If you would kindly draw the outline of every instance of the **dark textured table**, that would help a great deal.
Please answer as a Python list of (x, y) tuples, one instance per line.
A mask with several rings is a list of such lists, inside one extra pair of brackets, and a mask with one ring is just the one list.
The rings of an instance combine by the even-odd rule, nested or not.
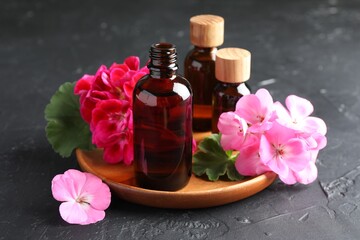
[[(0, 10), (0, 79), (1, 83), (0, 108), (0, 180), (0, 239), (360, 239), (360, 62), (360, 1), (353, 0), (303, 1), (290, 0), (252, 1), (144, 1), (36, 1), (2, 0)], [(252, 75), (249, 83), (253, 88), (266, 87), (277, 100), (283, 101), (288, 94), (295, 94), (311, 100), (315, 107), (315, 115), (324, 119), (328, 127), (328, 146), (320, 152), (317, 163), (319, 171), (318, 179), (310, 185), (287, 186), (278, 180), (265, 190), (247, 199), (227, 205), (207, 209), (191, 210), (158, 209), (132, 204), (114, 197), (103, 221), (89, 226), (70, 225), (62, 220), (58, 211), (59, 203), (52, 198), (50, 186), (52, 177), (70, 168), (79, 168), (74, 156), (64, 160), (52, 150), (45, 137), (43, 111), (51, 96), (63, 82), (78, 80), (85, 73), (94, 73), (100, 64), (110, 65), (113, 61), (120, 62), (129, 55), (139, 55), (143, 65), (147, 59), (149, 45), (155, 42), (166, 41), (176, 44), (179, 52), (180, 74), (185, 54), (190, 49), (188, 21), (190, 17), (202, 13), (218, 14), (225, 18), (225, 44), (221, 47), (239, 47), (248, 49), (252, 54)]]

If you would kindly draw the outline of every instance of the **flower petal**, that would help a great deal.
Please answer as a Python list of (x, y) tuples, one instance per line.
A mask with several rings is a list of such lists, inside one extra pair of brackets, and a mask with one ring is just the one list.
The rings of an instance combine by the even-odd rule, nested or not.
[(104, 219), (105, 215), (105, 211), (98, 210), (91, 208), (89, 204), (84, 203), (70, 202), (65, 202), (60, 205), (59, 209), (61, 217), (67, 222), (71, 224), (78, 224), (85, 225), (94, 223)]
[(247, 128), (248, 127), (246, 121), (240, 117), (234, 112), (225, 112), (220, 115), (220, 116), (217, 127), (222, 134), (231, 135), (239, 135), (236, 133), (241, 132), (240, 136), (245, 136)]
[(94, 76), (86, 74), (83, 77), (77, 81), (75, 86), (74, 89), (74, 94), (78, 95), (81, 94), (82, 94), (90, 90), (91, 88), (91, 86), (94, 80)]
[(137, 71), (139, 69), (140, 61), (138, 57), (134, 56), (129, 56), (131, 57), (126, 58), (124, 62), (131, 70)]
[(74, 169), (69, 169), (71, 170), (67, 170), (64, 174), (56, 175), (52, 181), (52, 193), (54, 198), (59, 201), (71, 201), (75, 200), (79, 196), (84, 185), (86, 181), (86, 177), (83, 173), (79, 171)]
[(283, 158), (286, 163), (289, 167), (292, 170), (296, 172), (303, 170), (308, 164), (311, 160), (311, 152), (307, 149), (306, 144), (303, 140), (298, 139), (294, 138), (294, 139), (289, 140), (285, 145), (283, 149), (284, 153), (283, 154)]
[(313, 117), (307, 117), (301, 122), (301, 126), (302, 130), (308, 133), (312, 133), (317, 132), (321, 134), (321, 135), (325, 135), (327, 132), (327, 127), (325, 123), (321, 118)]
[(297, 181), (303, 184), (308, 184), (313, 182), (317, 178), (318, 172), (317, 168), (314, 162), (312, 160), (307, 166), (306, 168), (299, 172), (295, 173), (295, 174)]
[[(85, 210), (80, 203), (79, 203), (74, 200), (75, 201), (69, 202), (65, 202), (60, 205), (59, 210), (61, 217), (67, 222), (71, 224), (81, 224), (87, 221), (88, 218)], [(90, 207), (88, 206), (87, 206), (88, 208)]]
[(104, 210), (108, 208), (110, 204), (111, 200), (111, 195), (109, 187), (99, 178), (90, 173), (84, 173), (86, 177), (86, 182), (82, 190), (82, 194), (81, 195), (82, 197), (86, 197), (90, 195), (90, 199), (91, 199), (89, 203), (92, 208), (99, 210)]
[(251, 95), (246, 95), (239, 99), (236, 105), (236, 108), (235, 113), (239, 116), (244, 119), (250, 124), (254, 124), (259, 123), (261, 119), (258, 118), (262, 116), (261, 108), (261, 104), (257, 96), (250, 94)]
[(237, 170), (241, 175), (248, 176), (256, 176), (268, 171), (271, 171), (269, 167), (268, 167), (260, 160), (259, 153), (259, 144), (257, 143), (242, 150), (238, 156), (235, 163), (235, 166)]
[(290, 95), (286, 98), (285, 102), (288, 109), (293, 120), (297, 120), (298, 121), (303, 119), (308, 116), (312, 113), (314, 109), (313, 106), (310, 101), (304, 98), (299, 97), (295, 95)]

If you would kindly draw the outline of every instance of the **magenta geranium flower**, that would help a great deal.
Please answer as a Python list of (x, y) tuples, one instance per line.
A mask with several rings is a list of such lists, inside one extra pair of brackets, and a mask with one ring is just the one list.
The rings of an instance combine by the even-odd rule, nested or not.
[(84, 173), (74, 169), (70, 169), (63, 174), (56, 175), (52, 181), (52, 194), (55, 199), (62, 202), (59, 208), (61, 217), (67, 222), (71, 224), (79, 224), (84, 225), (98, 222), (105, 218), (105, 210), (109, 207), (111, 200), (111, 194), (108, 186), (101, 181), (102, 180), (90, 173)]
[(131, 164), (133, 160), (132, 146), (133, 144), (133, 130), (132, 111), (129, 102), (122, 100), (109, 99), (98, 103), (95, 109), (93, 110), (92, 115), (91, 127), (93, 135), (93, 143), (100, 147), (104, 147), (104, 160), (110, 163), (116, 163), (122, 161), (127, 164)]
[(96, 146), (104, 149), (104, 160), (110, 163), (115, 163), (123, 161), (127, 164), (131, 163), (133, 159), (132, 127), (132, 92), (137, 81), (149, 72), (148, 67), (139, 68), (140, 64), (139, 58), (134, 56), (129, 56), (122, 64), (114, 63), (109, 69), (103, 64), (98, 70), (94, 76), (90, 75), (84, 75), (76, 84), (74, 91), (75, 94), (80, 96), (80, 112), (83, 119), (90, 124), (90, 129), (92, 133), (92, 141)]

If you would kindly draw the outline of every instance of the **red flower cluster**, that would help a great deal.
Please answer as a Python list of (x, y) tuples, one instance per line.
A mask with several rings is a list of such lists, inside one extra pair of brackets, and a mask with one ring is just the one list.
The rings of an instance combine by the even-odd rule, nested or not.
[(138, 57), (134, 56), (127, 57), (122, 65), (115, 63), (108, 69), (105, 65), (100, 66), (95, 76), (85, 74), (82, 78), (77, 81), (74, 91), (75, 94), (80, 96), (80, 112), (83, 119), (90, 124), (90, 129), (92, 133), (92, 142), (98, 147), (104, 149), (104, 160), (109, 163), (115, 163), (123, 161), (127, 165), (131, 164), (133, 160), (133, 131), (132, 108), (132, 93), (137, 81), (149, 72), (146, 66), (139, 70), (140, 61)]

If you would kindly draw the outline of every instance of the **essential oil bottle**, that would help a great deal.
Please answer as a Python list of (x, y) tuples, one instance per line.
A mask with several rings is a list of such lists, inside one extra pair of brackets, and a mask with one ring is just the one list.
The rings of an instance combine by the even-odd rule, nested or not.
[(198, 15), (190, 18), (190, 39), (194, 47), (186, 56), (184, 66), (184, 70), (185, 78), (188, 79), (191, 84), (194, 94), (194, 109), (193, 130), (197, 132), (211, 131), (211, 112), (212, 98), (211, 94), (214, 88), (216, 82), (215, 77), (215, 59), (218, 46), (222, 45), (224, 38), (224, 20), (222, 17), (214, 15)]
[(135, 174), (137, 185), (140, 187), (157, 190), (174, 191), (183, 188), (188, 182), (191, 175), (192, 153), (192, 91), (190, 83), (183, 77), (177, 75), (177, 55), (175, 45), (168, 43), (158, 43), (152, 45), (150, 49), (150, 60), (147, 66), (151, 72), (139, 80), (134, 89), (133, 96), (134, 149), (134, 156)]
[(223, 112), (234, 111), (238, 100), (243, 96), (252, 93), (246, 82), (250, 77), (251, 53), (245, 49), (237, 48), (223, 48), (217, 52), (215, 68), (215, 73), (217, 81), (213, 91), (213, 103), (212, 126), (212, 133), (218, 133), (219, 131), (217, 127), (219, 117)]

